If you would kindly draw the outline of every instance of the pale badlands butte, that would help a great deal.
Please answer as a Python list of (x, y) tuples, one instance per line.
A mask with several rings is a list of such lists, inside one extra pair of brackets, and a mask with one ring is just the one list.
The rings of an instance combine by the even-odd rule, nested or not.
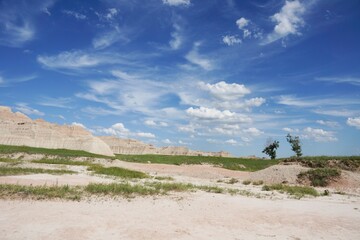
[(150, 154), (173, 155), (200, 156), (213, 156), (228, 157), (231, 155), (226, 152), (209, 152), (195, 151), (191, 150), (186, 147), (172, 146), (162, 147), (158, 147), (132, 139), (122, 139), (112, 136), (103, 136), (101, 137), (93, 136), (92, 133), (82, 127), (73, 125), (59, 125), (47, 122), (41, 119), (33, 120), (22, 113), (18, 112), (13, 113), (9, 107), (0, 106), (0, 144), (7, 145), (38, 147), (54, 149), (62, 149), (81, 150), (101, 155), (112, 156), (115, 154)]

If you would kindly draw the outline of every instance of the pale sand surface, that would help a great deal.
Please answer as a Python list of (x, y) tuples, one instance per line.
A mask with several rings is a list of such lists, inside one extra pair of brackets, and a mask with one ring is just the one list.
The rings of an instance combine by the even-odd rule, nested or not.
[(202, 192), (179, 194), (154, 198), (150, 197), (144, 198), (107, 200), (101, 199), (77, 202), (65, 201), (38, 201), (0, 200), (0, 235), (3, 240), (32, 239), (36, 240), (47, 239), (135, 239), (223, 239), (360, 239), (360, 201), (356, 198), (345, 201), (337, 200), (328, 201), (324, 198), (315, 198), (299, 200), (291, 199), (276, 200), (251, 198), (240, 196), (232, 196), (224, 194), (214, 194)]

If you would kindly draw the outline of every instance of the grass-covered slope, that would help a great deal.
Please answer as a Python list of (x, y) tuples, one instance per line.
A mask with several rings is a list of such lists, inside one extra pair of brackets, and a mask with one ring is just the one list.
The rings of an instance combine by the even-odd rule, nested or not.
[(209, 164), (221, 167), (232, 170), (251, 171), (257, 171), (271, 166), (279, 163), (279, 160), (259, 160), (251, 159), (235, 158), (219, 157), (197, 156), (180, 156), (158, 155), (116, 155), (116, 159), (132, 162), (145, 163), (174, 164), (172, 165), (193, 164)]

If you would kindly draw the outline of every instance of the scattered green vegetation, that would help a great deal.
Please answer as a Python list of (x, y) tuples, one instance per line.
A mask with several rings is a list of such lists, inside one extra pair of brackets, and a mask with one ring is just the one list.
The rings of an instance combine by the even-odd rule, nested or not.
[(249, 180), (244, 180), (242, 183), (242, 184), (247, 185), (251, 184), (251, 181)]
[(0, 154), (8, 154), (19, 153), (36, 154), (53, 155), (63, 157), (93, 157), (102, 158), (113, 159), (113, 157), (95, 154), (84, 151), (78, 150), (59, 149), (37, 148), (25, 146), (18, 146), (0, 145)]
[(216, 193), (223, 193), (225, 190), (226, 189), (215, 186), (196, 186), (197, 189), (207, 192)]
[(0, 158), (0, 162), (9, 163), (14, 163), (12, 164), (17, 163), (18, 163), (22, 162), (17, 159), (4, 158)]
[(91, 162), (85, 161), (73, 161), (69, 159), (57, 158), (53, 159), (49, 159), (43, 158), (45, 159), (35, 160), (31, 161), (34, 163), (55, 164), (71, 165), (80, 166), (87, 166), (92, 165)]
[(129, 178), (127, 179), (134, 178), (139, 178), (137, 179), (147, 178), (150, 176), (145, 173), (126, 169), (117, 167), (108, 167), (108, 168), (100, 166), (101, 165), (92, 165), (88, 167), (89, 172), (90, 171), (93, 171), (94, 173), (99, 174), (114, 176), (124, 178)]
[(80, 200), (82, 192), (80, 187), (58, 186), (27, 186), (7, 184), (0, 184), (0, 198), (13, 197), (27, 198), (46, 199), (56, 199), (54, 198), (73, 200)]
[(315, 169), (311, 169), (305, 172), (300, 173), (298, 176), (299, 180), (301, 181), (305, 180), (309, 180), (312, 186), (319, 186), (324, 187), (328, 185), (331, 181), (341, 176), (341, 172), (339, 169), (331, 168), (317, 168)]
[(319, 196), (319, 194), (315, 189), (311, 187), (299, 186), (292, 186), (280, 184), (276, 184), (272, 185), (264, 185), (262, 189), (264, 191), (269, 191), (274, 190), (278, 191), (282, 193), (287, 193), (297, 198), (301, 198), (307, 195), (314, 196)]
[(221, 167), (232, 170), (249, 171), (256, 171), (264, 169), (276, 164), (280, 161), (274, 160), (260, 160), (252, 159), (236, 158), (220, 157), (198, 156), (180, 156), (158, 155), (116, 155), (116, 159), (130, 162), (147, 163), (149, 162), (154, 163), (166, 164), (179, 165), (185, 164), (189, 165), (194, 164), (209, 164)]
[(11, 167), (7, 167), (1, 166), (0, 169), (0, 176), (20, 175), (35, 174), (45, 174), (45, 173), (58, 175), (67, 174), (72, 174), (76, 173), (74, 171), (66, 170), (53, 170), (47, 169), (29, 168)]
[(159, 194), (159, 193), (156, 189), (147, 187), (148, 186), (142, 185), (133, 185), (129, 183), (120, 183), (104, 184), (90, 183), (92, 184), (88, 184), (85, 188), (85, 191), (90, 193), (92, 194), (113, 195), (113, 196), (118, 195), (128, 197), (134, 195), (139, 195), (143, 196), (148, 195), (152, 195)]
[(290, 158), (282, 159), (283, 162), (297, 162), (301, 164), (303, 166), (313, 168), (339, 168), (344, 170), (355, 171), (359, 170), (360, 168), (360, 156), (306, 156), (308, 157), (294, 158)]

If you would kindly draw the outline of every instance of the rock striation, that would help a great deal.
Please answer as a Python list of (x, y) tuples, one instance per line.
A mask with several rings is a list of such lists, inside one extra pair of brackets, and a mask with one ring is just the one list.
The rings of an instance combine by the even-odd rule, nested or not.
[(0, 106), (0, 144), (11, 145), (37, 147), (56, 149), (64, 148), (62, 149), (80, 150), (103, 155), (110, 156), (114, 155), (109, 146), (99, 138), (95, 137), (87, 130), (79, 126), (59, 125), (50, 123), (40, 119), (36, 120), (33, 120), (21, 113), (17, 112), (13, 113), (9, 107)]
[(148, 154), (171, 155), (196, 156), (208, 156), (227, 157), (231, 157), (230, 153), (222, 151), (218, 152), (210, 152), (194, 151), (182, 146), (175, 146), (159, 147), (136, 140), (132, 139), (122, 139), (112, 136), (103, 136), (99, 138), (109, 145), (112, 151), (116, 154), (122, 154), (135, 155)]

